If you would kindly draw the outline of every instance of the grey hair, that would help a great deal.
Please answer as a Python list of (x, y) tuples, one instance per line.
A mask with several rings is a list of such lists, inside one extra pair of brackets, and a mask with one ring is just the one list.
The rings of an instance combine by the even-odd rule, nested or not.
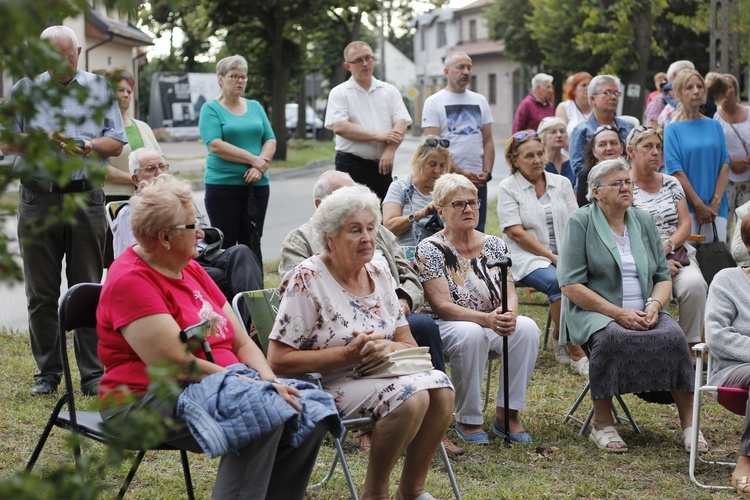
[(595, 165), (589, 173), (588, 180), (588, 192), (586, 197), (589, 202), (595, 202), (594, 189), (600, 187), (601, 180), (616, 170), (623, 170), (630, 173), (630, 167), (628, 162), (624, 158), (620, 157), (615, 159), (605, 160)]
[(128, 159), (128, 163), (129, 171), (131, 175), (135, 175), (136, 171), (140, 168), (140, 159), (144, 154), (149, 153), (155, 153), (161, 156), (159, 152), (151, 148), (144, 147), (136, 149), (129, 154)]
[(565, 121), (561, 118), (556, 116), (552, 116), (548, 117), (544, 117), (540, 122), (537, 131), (537, 133), (543, 145), (546, 139), (546, 135), (550, 128), (557, 126), (562, 126), (564, 131), (567, 137), (567, 130)]
[(473, 196), (477, 197), (477, 189), (471, 181), (466, 177), (462, 175), (453, 173), (445, 173), (436, 180), (433, 190), (433, 203), (437, 206), (443, 206), (447, 204), (455, 193), (464, 190), (471, 192)]
[(535, 89), (542, 84), (546, 82), (551, 82), (555, 79), (551, 75), (543, 73), (537, 73), (531, 80), (531, 86), (532, 90)]
[(673, 62), (668, 68), (667, 73), (667, 80), (672, 83), (676, 77), (677, 73), (685, 69), (695, 69), (694, 65), (691, 61), (687, 60), (680, 60)]
[(79, 43), (76, 34), (71, 28), (61, 25), (57, 25), (46, 28), (41, 34), (39, 39), (44, 40), (49, 40), (54, 41), (58, 39), (68, 39), (73, 43), (75, 52), (79, 49)]
[(446, 68), (450, 68), (455, 58), (462, 56), (469, 57), (469, 59), (471, 59), (469, 55), (464, 52), (460, 51), (456, 51), (448, 54), (445, 58), (444, 63), (444, 67)]
[(131, 209), (131, 225), (135, 238), (142, 247), (148, 251), (155, 248), (159, 232), (180, 223), (194, 205), (193, 192), (189, 184), (168, 174), (156, 176), (151, 182), (142, 184), (138, 195), (131, 197), (129, 202)]
[(224, 76), (230, 71), (234, 69), (239, 69), (247, 72), (248, 66), (247, 60), (243, 56), (234, 54), (236, 55), (226, 57), (218, 61), (216, 65), (216, 72), (218, 76)]
[(614, 75), (598, 75), (593, 78), (589, 84), (588, 91), (588, 97), (590, 102), (591, 97), (599, 93), (601, 86), (606, 83), (612, 83), (616, 85), (619, 90), (619, 88), (621, 83), (619, 78)]
[(313, 188), (313, 198), (323, 200), (335, 191), (336, 184), (341, 184), (334, 182), (335, 180), (344, 181), (349, 180), (353, 185), (354, 183), (349, 173), (335, 170), (328, 170), (320, 175)]
[(353, 186), (344, 187), (335, 191), (324, 199), (311, 218), (310, 222), (315, 232), (316, 242), (319, 248), (325, 248), (329, 250), (327, 238), (335, 238), (339, 236), (341, 229), (348, 218), (360, 210), (367, 210), (373, 215), (376, 225), (381, 224), (380, 199), (366, 186), (357, 184)]

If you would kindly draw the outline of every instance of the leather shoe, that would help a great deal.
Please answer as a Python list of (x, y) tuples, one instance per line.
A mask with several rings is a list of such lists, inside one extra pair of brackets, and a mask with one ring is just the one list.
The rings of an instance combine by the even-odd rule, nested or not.
[(99, 394), (99, 383), (98, 382), (85, 386), (81, 385), (81, 391), (84, 396), (98, 396)]
[(359, 434), (360, 447), (360, 451), (364, 453), (369, 453), (371, 449), (372, 431), (366, 431)]
[(50, 395), (57, 390), (57, 385), (50, 381), (45, 379), (37, 379), (34, 384), (30, 390), (30, 394), (38, 396), (43, 396)]
[(449, 439), (447, 435), (445, 435), (442, 440), (445, 450), (449, 457), (456, 457), (464, 454), (466, 452), (462, 448), (454, 443)]

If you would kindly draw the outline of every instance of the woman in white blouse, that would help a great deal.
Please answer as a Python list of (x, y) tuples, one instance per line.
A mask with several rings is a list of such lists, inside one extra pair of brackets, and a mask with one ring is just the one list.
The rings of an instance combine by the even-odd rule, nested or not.
[[(563, 244), (561, 240), (570, 215), (578, 208), (571, 184), (565, 177), (545, 171), (544, 149), (536, 132), (527, 130), (514, 134), (506, 144), (505, 157), (512, 174), (500, 183), (497, 210), (505, 242), (511, 252), (513, 273), (517, 284), (532, 287), (547, 294), (550, 304), (550, 313), (556, 326), (553, 338), (558, 339), (562, 294), (556, 276), (558, 248)], [(570, 345), (555, 345), (555, 353), (559, 363), (570, 364), (573, 371), (584, 376), (588, 376), (588, 361), (581, 347)]]
[(721, 125), (724, 132), (729, 158), (730, 167), (727, 194), (729, 201), (727, 226), (730, 231), (731, 229), (736, 209), (750, 200), (750, 107), (740, 103), (739, 86), (737, 79), (731, 74), (724, 75), (729, 85), (728, 90), (722, 100), (714, 117)]

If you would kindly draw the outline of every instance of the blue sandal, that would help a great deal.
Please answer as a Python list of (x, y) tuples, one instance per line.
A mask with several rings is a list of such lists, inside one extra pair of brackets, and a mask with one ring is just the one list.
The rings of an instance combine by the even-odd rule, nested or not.
[(497, 436), (505, 439), (506, 435), (507, 435), (511, 443), (527, 443), (532, 444), (533, 442), (531, 436), (526, 432), (516, 433), (508, 435), (498, 424), (496, 421), (493, 421), (493, 433)]
[(460, 425), (456, 422), (455, 430), (459, 438), (460, 438), (465, 442), (470, 444), (485, 445), (489, 445), (489, 439), (488, 435), (485, 431), (481, 431), (477, 433), (469, 434), (466, 433), (461, 430)]

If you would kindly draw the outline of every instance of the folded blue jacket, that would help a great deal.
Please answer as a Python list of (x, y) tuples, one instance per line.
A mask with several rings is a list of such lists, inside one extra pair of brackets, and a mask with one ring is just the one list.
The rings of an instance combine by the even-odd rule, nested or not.
[(303, 396), (298, 399), (303, 411), (298, 412), (278, 394), (272, 383), (263, 381), (253, 383), (239, 375), (259, 380), (258, 372), (242, 364), (232, 364), (224, 371), (207, 376), (198, 383), (189, 385), (179, 396), (175, 415), (186, 422), (192, 434), (208, 456), (214, 458), (230, 453), (236, 454), (244, 447), (282, 425), (286, 426), (281, 441), (297, 448), (321, 421), (328, 419), (329, 429), (336, 437), (343, 433), (343, 427), (332, 397), (311, 383), (287, 378), (284, 383), (299, 390)]

